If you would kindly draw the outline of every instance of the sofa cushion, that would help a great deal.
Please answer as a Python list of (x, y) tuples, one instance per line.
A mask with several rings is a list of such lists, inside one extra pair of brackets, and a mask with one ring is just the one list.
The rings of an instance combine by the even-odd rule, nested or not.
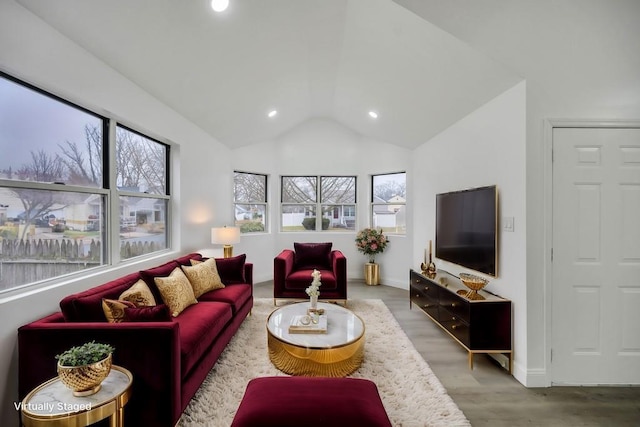
[(220, 289), (211, 291), (204, 294), (199, 297), (199, 301), (212, 301), (223, 302), (231, 305), (234, 316), (252, 296), (252, 289), (251, 285), (245, 284), (233, 284)]
[(212, 290), (223, 288), (225, 285), (223, 284), (217, 271), (215, 259), (209, 259), (205, 261), (191, 260), (192, 266), (182, 266), (183, 271), (189, 280), (193, 289), (195, 298), (199, 298), (203, 294)]
[(330, 255), (332, 247), (331, 241), (326, 243), (294, 243), (294, 253), (295, 251), (294, 267), (296, 270), (303, 269), (330, 269)]
[(119, 296), (119, 300), (132, 302), (136, 306), (140, 307), (145, 306), (156, 306), (156, 301), (151, 291), (148, 286), (144, 280), (140, 279), (130, 288), (125, 291)]
[(187, 266), (191, 265), (191, 260), (202, 260), (202, 258), (201, 254), (197, 253), (191, 253), (189, 254), (175, 259), (175, 260), (178, 264)]
[(193, 290), (189, 281), (180, 267), (176, 267), (172, 273), (167, 277), (158, 277), (154, 278), (155, 283), (159, 290), (163, 301), (168, 307), (173, 317), (177, 317), (183, 310), (189, 306), (197, 303)]
[[(285, 288), (298, 290), (307, 288), (311, 283), (313, 279), (311, 275), (313, 270), (308, 269), (306, 270), (301, 270), (295, 271), (288, 276), (285, 281)], [(321, 285), (319, 289), (322, 297), (322, 290), (332, 290), (337, 288), (337, 282), (335, 276), (330, 270), (319, 270), (321, 274)]]
[(155, 283), (154, 278), (159, 277), (167, 277), (180, 265), (177, 261), (173, 260), (159, 266), (144, 270), (139, 272), (142, 278), (146, 283), (149, 287), (153, 294), (155, 299), (158, 302), (163, 300), (158, 289)]
[(134, 308), (135, 304), (132, 302), (122, 300), (116, 300), (104, 298), (103, 297), (102, 302), (103, 311), (106, 318), (107, 322), (112, 323), (119, 323), (125, 320), (125, 308)]
[(215, 258), (217, 269), (222, 281), (225, 285), (237, 283), (246, 283), (245, 270), (246, 254), (242, 254), (237, 256), (228, 258)]
[(216, 302), (202, 302), (191, 306), (184, 310), (180, 316), (174, 318), (174, 322), (178, 322), (180, 329), (180, 344), (182, 379), (186, 376), (202, 357), (204, 352), (209, 348), (227, 324), (232, 318), (232, 313), (231, 308), (228, 304)]
[(154, 306), (126, 308), (124, 310), (124, 317), (123, 321), (132, 322), (154, 322), (171, 321), (172, 318), (168, 306), (164, 304)]
[(140, 273), (133, 273), (92, 288), (85, 291), (67, 296), (60, 301), (60, 307), (66, 322), (105, 322), (105, 316), (102, 307), (102, 299), (105, 298), (117, 300), (122, 292), (129, 288), (141, 278)]

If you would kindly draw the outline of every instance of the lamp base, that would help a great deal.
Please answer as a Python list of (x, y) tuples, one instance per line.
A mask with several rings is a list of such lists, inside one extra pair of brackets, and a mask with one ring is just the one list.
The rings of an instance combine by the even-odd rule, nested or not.
[(224, 258), (231, 258), (233, 255), (233, 246), (231, 245), (224, 245), (223, 248), (223, 254)]

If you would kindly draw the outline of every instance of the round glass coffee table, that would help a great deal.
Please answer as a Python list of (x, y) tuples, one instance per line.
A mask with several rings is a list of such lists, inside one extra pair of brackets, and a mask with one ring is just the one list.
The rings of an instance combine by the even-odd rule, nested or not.
[(364, 353), (365, 329), (363, 321), (351, 311), (338, 305), (325, 303), (318, 303), (318, 309), (323, 310), (327, 320), (326, 333), (290, 333), (289, 328), (294, 316), (307, 314), (310, 302), (301, 302), (282, 306), (271, 313), (267, 320), (267, 332), (269, 356), (273, 364), (280, 370), (288, 375), (309, 376), (344, 377), (358, 369), (362, 362)]

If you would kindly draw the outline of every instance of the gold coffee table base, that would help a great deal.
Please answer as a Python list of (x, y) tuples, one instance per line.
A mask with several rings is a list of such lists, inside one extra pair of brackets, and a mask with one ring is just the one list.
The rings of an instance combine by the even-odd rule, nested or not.
[(276, 368), (289, 375), (308, 376), (341, 377), (345, 377), (359, 368), (363, 360), (364, 352), (364, 334), (354, 342), (338, 347), (324, 349), (306, 348), (284, 343), (268, 332), (268, 341), (269, 357)]

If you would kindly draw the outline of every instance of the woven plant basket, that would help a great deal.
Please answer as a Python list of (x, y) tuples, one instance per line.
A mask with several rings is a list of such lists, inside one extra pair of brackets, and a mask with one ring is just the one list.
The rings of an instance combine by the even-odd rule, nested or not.
[(96, 393), (100, 390), (102, 381), (109, 375), (112, 364), (112, 355), (110, 354), (104, 359), (89, 365), (79, 366), (62, 366), (58, 361), (57, 369), (58, 375), (61, 381), (69, 388), (73, 391), (74, 396), (88, 396)]

